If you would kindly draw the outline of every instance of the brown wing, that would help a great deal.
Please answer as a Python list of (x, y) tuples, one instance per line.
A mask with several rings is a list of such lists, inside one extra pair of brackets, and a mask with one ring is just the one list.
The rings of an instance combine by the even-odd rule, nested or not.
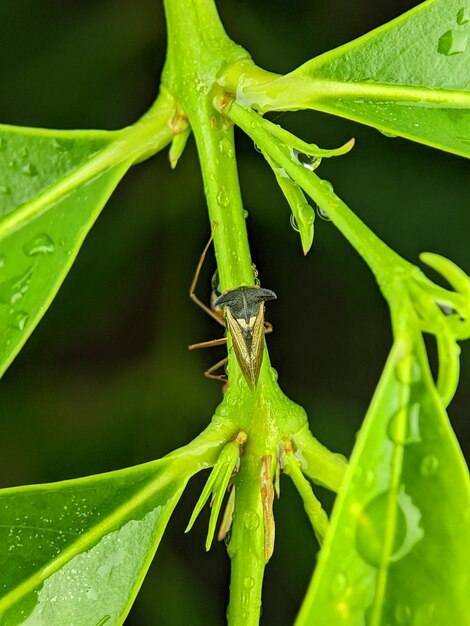
[(251, 375), (250, 378), (252, 387), (256, 385), (258, 380), (263, 357), (264, 351), (264, 304), (260, 303), (259, 310), (254, 322), (253, 329), (253, 334), (251, 348), (250, 371)]
[(227, 307), (225, 311), (233, 346), (238, 363), (246, 380), (250, 385), (250, 351), (246, 341), (246, 336), (242, 328), (230, 311), (231, 310)]
[(257, 314), (249, 328), (251, 336), (248, 336), (247, 332), (233, 315), (228, 307), (226, 309), (226, 315), (229, 328), (236, 357), (243, 374), (249, 386), (253, 388), (256, 384), (258, 380), (264, 349), (264, 305), (261, 303)]

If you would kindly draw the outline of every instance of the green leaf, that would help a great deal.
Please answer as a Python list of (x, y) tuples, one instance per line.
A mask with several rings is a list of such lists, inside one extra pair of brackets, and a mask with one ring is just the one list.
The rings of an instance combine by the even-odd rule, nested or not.
[(2, 185), (0, 192), (0, 373), (4, 372), (24, 343), (48, 307), (74, 260), (85, 237), (115, 186), (130, 165), (129, 161), (110, 167), (106, 165), (103, 172), (95, 166), (114, 139), (114, 133), (84, 131), (73, 133), (9, 127), (3, 126), (0, 130), (0, 168)]
[(240, 99), (264, 111), (310, 108), (335, 114), (375, 127), (387, 134), (398, 135), (464, 156), (470, 156), (470, 0), (429, 0), (394, 20), (345, 45), (321, 55), (288, 74), (258, 88), (248, 85), (239, 92)]
[(78, 626), (121, 625), (132, 604), (170, 517), (188, 480), (193, 474), (215, 462), (228, 432), (228, 425), (211, 426), (189, 445), (157, 461), (105, 474), (50, 484), (0, 490), (0, 590), (0, 625), (5, 626), (60, 626), (71, 625)]
[(171, 461), (162, 460), (139, 467), (55, 484), (5, 490), (1, 495), (0, 531), (2, 547), (0, 575), (3, 594), (0, 604), (0, 623), (10, 626), (18, 624), (69, 624), (88, 626), (97, 624), (108, 615), (110, 624), (121, 624), (130, 607), (171, 514), (184, 488), (185, 475), (172, 475)]
[(61, 131), (0, 125), (0, 376), (5, 371), (37, 324), (54, 297), (72, 264), (85, 237), (117, 184), (131, 164), (154, 154), (171, 140), (172, 132), (168, 122), (174, 112), (174, 100), (166, 92), (156, 100), (148, 113), (132, 126), (118, 131)]
[(412, 340), (403, 335), (395, 343), (357, 442), (343, 488), (334, 509), (331, 525), (312, 583), (297, 621), (297, 626), (342, 624), (346, 626), (400, 624), (417, 626), (444, 625), (465, 626), (470, 612), (468, 554), (470, 546), (470, 484), (462, 455), (432, 381), (421, 336), (417, 333)]

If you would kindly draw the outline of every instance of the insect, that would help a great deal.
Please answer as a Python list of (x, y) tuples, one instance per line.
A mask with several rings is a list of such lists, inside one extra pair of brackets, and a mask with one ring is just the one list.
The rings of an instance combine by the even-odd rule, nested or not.
[[(227, 291), (221, 295), (216, 296), (217, 280), (212, 281), (214, 293), (211, 299), (211, 308), (200, 300), (195, 293), (196, 286), (200, 271), (213, 236), (214, 225), (209, 241), (204, 249), (197, 267), (190, 289), (190, 298), (220, 324), (227, 327), (238, 363), (250, 388), (254, 388), (258, 381), (264, 350), (264, 335), (273, 329), (264, 319), (265, 302), (278, 298), (273, 291), (257, 286), (242, 286)], [(188, 349), (192, 349), (222, 345), (227, 341), (227, 337), (190, 345)], [(214, 375), (214, 372), (226, 363), (226, 358), (217, 363), (204, 373), (207, 377), (225, 381), (225, 375)]]
[(242, 286), (228, 291), (217, 298), (214, 303), (216, 307), (223, 307), (227, 324), (235, 353), (238, 363), (249, 386), (254, 389), (258, 380), (264, 351), (264, 336), (265, 332), (264, 319), (265, 301), (276, 299), (276, 294), (271, 290), (259, 287)]

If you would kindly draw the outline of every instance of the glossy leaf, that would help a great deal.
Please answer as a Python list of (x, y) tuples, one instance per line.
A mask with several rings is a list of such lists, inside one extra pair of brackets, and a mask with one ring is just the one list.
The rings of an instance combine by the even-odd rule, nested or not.
[(129, 166), (129, 162), (98, 168), (94, 173), (93, 167), (115, 138), (113, 133), (84, 131), (73, 133), (36, 130), (2, 126), (0, 130), (0, 170), (1, 174), (0, 203), (0, 373), (4, 372), (44, 313), (73, 262), (83, 240), (115, 186)]
[(405, 137), (464, 156), (470, 156), (470, 0), (429, 0), (394, 20), (349, 43), (309, 61), (294, 71), (261, 87), (253, 88), (249, 85), (239, 93), (240, 98), (264, 111), (310, 108), (336, 114), (376, 127), (386, 133)]
[(211, 426), (189, 445), (160, 460), (131, 468), (100, 475), (50, 484), (0, 490), (0, 540), (2, 547), (0, 554), (0, 625), (5, 626), (50, 626), (70, 624), (76, 626), (119, 625), (123, 623), (157, 547), (170, 516), (189, 478), (199, 470), (215, 462), (227, 434), (227, 425)]
[(417, 333), (412, 341), (402, 336), (395, 344), (357, 442), (346, 479), (334, 510), (330, 529), (313, 580), (297, 622), (297, 626), (342, 624), (346, 626), (400, 624), (419, 626), (466, 625), (470, 611), (468, 553), (470, 546), (470, 491), (468, 475), (461, 453), (433, 384), (421, 338)]
[(16, 355), (48, 307), (74, 260), (85, 237), (116, 185), (133, 162), (148, 158), (170, 142), (173, 132), (169, 122), (174, 114), (175, 107), (173, 98), (166, 91), (160, 95), (147, 113), (133, 125), (118, 131), (61, 131), (0, 125), (0, 376)]

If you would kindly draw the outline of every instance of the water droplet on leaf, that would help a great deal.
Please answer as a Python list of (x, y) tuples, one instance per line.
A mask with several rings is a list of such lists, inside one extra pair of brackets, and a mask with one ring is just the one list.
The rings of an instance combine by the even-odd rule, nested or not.
[(389, 131), (382, 130), (380, 131), (382, 135), (388, 138), (396, 138), (397, 136), (396, 134)]
[(456, 314), (457, 312), (453, 307), (448, 305), (437, 302), (437, 305), (444, 315), (448, 316)]
[(420, 473), (424, 478), (429, 478), (435, 475), (439, 466), (439, 462), (437, 458), (433, 455), (426, 455), (422, 460), (420, 466)]
[(340, 596), (345, 589), (347, 585), (347, 577), (345, 573), (339, 570), (334, 576), (331, 585), (331, 592), (334, 597)]
[(262, 151), (260, 147), (255, 143), (254, 144), (255, 151), (261, 154), (262, 154)]
[(315, 213), (312, 207), (307, 203), (302, 203), (298, 208), (299, 213), (299, 217), (304, 224), (309, 225), (313, 224), (315, 219)]
[(297, 161), (306, 169), (310, 171), (314, 171), (321, 163), (321, 158), (303, 153), (296, 149), (292, 149), (292, 155), (296, 161)]
[(331, 221), (330, 217), (329, 217), (327, 212), (323, 209), (317, 205), (317, 214), (320, 218), (321, 219), (325, 221)]
[(51, 254), (55, 251), (55, 246), (51, 238), (46, 234), (40, 234), (29, 242), (23, 247), (24, 252), (27, 256), (46, 255)]
[(404, 445), (415, 442), (421, 442), (419, 417), (420, 415), (420, 406), (418, 402), (410, 406), (405, 406), (396, 411), (388, 423), (387, 432), (389, 438), (395, 443), (400, 445)]
[(402, 383), (407, 385), (418, 382), (421, 377), (421, 373), (420, 366), (416, 358), (412, 356), (402, 358), (397, 364), (396, 367), (396, 375), (398, 380)]
[(465, 24), (470, 21), (470, 9), (463, 7), (458, 11), (457, 16), (457, 22), (460, 26), (461, 25)]
[(291, 213), (290, 218), (290, 222), (291, 226), (296, 232), (300, 232), (300, 230), (297, 224), (295, 217), (293, 213)]
[(407, 626), (411, 621), (411, 609), (407, 605), (401, 604), (397, 604), (394, 611), (394, 617), (397, 623), (402, 626)]
[(12, 327), (19, 330), (23, 330), (27, 324), (28, 318), (29, 317), (27, 313), (23, 311), (18, 311), (12, 318), (10, 323)]
[(331, 182), (327, 180), (321, 180), (320, 183), (327, 191), (332, 192), (334, 191), (334, 188)]
[(23, 166), (22, 169), (22, 173), (27, 176), (31, 176), (32, 177), (37, 175), (37, 170), (33, 164), (29, 162)]
[(243, 214), (244, 219), (247, 219), (249, 215), (249, 213), (246, 209), (245, 211), (244, 209)]
[(31, 280), (33, 271), (31, 266), (24, 273), (7, 280), (0, 283), (0, 303), (5, 304), (13, 304), (22, 298), (28, 290)]
[[(387, 534), (387, 529), (389, 498), (390, 496), (389, 492), (384, 492), (372, 499), (364, 508), (358, 517), (357, 521), (356, 536), (356, 549), (363, 560), (367, 563), (376, 567), (380, 566), (384, 557), (385, 538)], [(392, 551), (392, 554), (397, 551), (402, 544), (404, 540), (406, 532), (406, 520), (403, 512), (399, 506), (397, 511)]]
[(438, 45), (438, 53), (448, 56), (451, 56), (463, 53), (466, 49), (467, 45), (468, 36), (466, 32), (458, 30), (449, 30), (440, 37)]
[[(402, 486), (398, 495), (388, 491), (383, 492), (371, 500), (364, 508), (357, 518), (356, 537), (356, 547), (363, 560), (376, 567), (380, 567), (386, 561), (397, 562), (406, 556), (412, 549), (424, 536), (424, 532), (420, 525), (422, 515)], [(393, 545), (389, 546), (386, 539), (390, 530), (390, 506), (395, 507), (394, 516), (394, 528)], [(390, 553), (384, 552), (389, 547)]]

